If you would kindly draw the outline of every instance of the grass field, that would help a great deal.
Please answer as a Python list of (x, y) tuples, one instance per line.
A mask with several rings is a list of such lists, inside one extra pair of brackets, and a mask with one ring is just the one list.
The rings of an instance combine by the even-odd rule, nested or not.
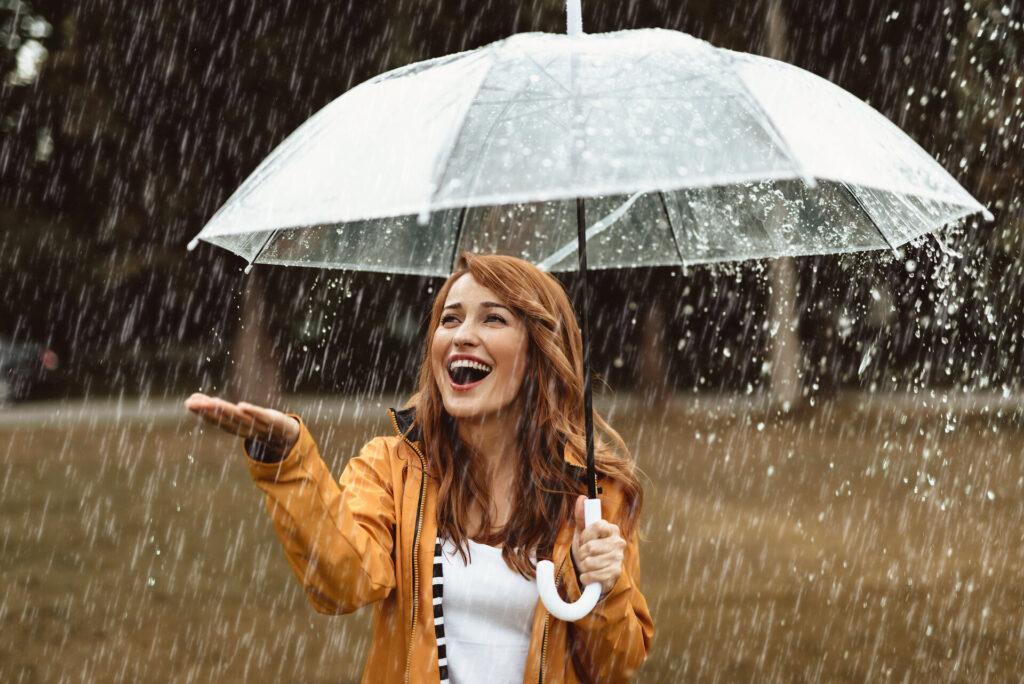
[[(716, 414), (668, 409), (620, 409), (613, 416), (647, 474), (641, 585), (656, 616), (655, 643), (639, 682), (863, 682), (1017, 682), (1024, 665), (1024, 431), (1010, 419), (930, 415), (882, 405), (863, 412), (840, 400), (781, 420), (743, 411)], [(0, 578), (0, 682), (112, 681), (356, 682), (370, 635), (369, 612), (338, 618), (319, 617), (307, 604), (284, 559), (235, 442), (200, 431), (189, 415), (180, 418), (0, 426)], [(353, 421), (313, 420), (311, 426), (335, 472), (370, 437), (390, 430), (382, 410)]]

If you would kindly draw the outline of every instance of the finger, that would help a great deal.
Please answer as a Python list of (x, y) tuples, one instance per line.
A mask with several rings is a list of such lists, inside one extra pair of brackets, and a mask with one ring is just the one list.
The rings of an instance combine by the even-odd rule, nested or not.
[(242, 436), (249, 432), (249, 428), (245, 426), (235, 417), (219, 409), (211, 409), (204, 411), (200, 414), (204, 422), (222, 430), (240, 436)]
[(191, 394), (184, 402), (185, 407), (191, 411), (196, 412), (211, 405), (213, 398), (199, 392)]
[(251, 438), (257, 435), (253, 420), (233, 404), (219, 399), (213, 399), (211, 405), (201, 410), (201, 415), (205, 420), (221, 429), (246, 438)]
[(225, 413), (228, 423), (233, 426), (237, 435), (247, 439), (254, 439), (262, 441), (266, 441), (270, 438), (271, 428), (267, 425), (261, 424), (260, 420), (244, 411), (236, 405), (230, 405), (225, 407)]
[(603, 547), (624, 549), (627, 545), (626, 541), (616, 530), (608, 536), (590, 536), (585, 542), (581, 542), (581, 547), (585, 544), (594, 545), (597, 547)]
[(256, 424), (261, 431), (267, 435), (267, 439), (285, 441), (297, 437), (298, 429), (298, 421), (294, 418), (283, 412), (276, 409), (261, 407), (241, 401), (238, 406), (242, 411), (256, 420)]
[(268, 410), (242, 402), (237, 405), (239, 410), (247, 419), (251, 420), (256, 428), (265, 433), (273, 432), (274, 424), (273, 416), (268, 416)]
[(580, 546), (580, 555), (584, 558), (601, 556), (610, 553), (617, 552), (621, 552), (625, 547), (624, 543), (620, 544), (616, 538), (602, 538), (604, 539), (593, 540)]
[(582, 534), (581, 539), (583, 543), (591, 540), (619, 536), (620, 532), (618, 526), (605, 520), (599, 520), (586, 528)]
[(247, 415), (257, 418), (269, 423), (273, 422), (279, 412), (272, 409), (269, 409), (245, 402), (239, 402), (237, 405), (238, 409)]
[(612, 572), (592, 572), (580, 575), (580, 582), (585, 586), (592, 584), (599, 584), (602, 588), (602, 593), (607, 593), (614, 585), (620, 575)]
[(602, 565), (598, 568), (590, 569), (585, 571), (581, 570), (580, 578), (582, 579), (585, 575), (589, 578), (591, 582), (595, 581), (602, 582), (617, 579), (622, 571), (621, 564), (613, 562)]
[(597, 521), (585, 529), (581, 534), (581, 544), (587, 543), (587, 542), (611, 536), (610, 533), (605, 526), (610, 524), (605, 521)]
[(214, 414), (212, 415), (220, 416), (227, 420), (232, 420), (239, 423), (243, 422), (248, 419), (243, 412), (233, 403), (219, 398), (213, 398), (207, 412)]
[(618, 551), (610, 551), (599, 555), (591, 555), (581, 560), (578, 564), (581, 573), (600, 572), (609, 569), (620, 571), (623, 560), (623, 555)]
[(603, 558), (612, 555), (624, 556), (624, 549), (617, 544), (611, 543), (592, 542), (589, 544), (580, 548), (579, 556), (581, 561), (598, 558)]
[(581, 532), (585, 529), (585, 523), (584, 502), (586, 498), (584, 495), (579, 495), (575, 501), (574, 512), (574, 516), (576, 524), (576, 529)]

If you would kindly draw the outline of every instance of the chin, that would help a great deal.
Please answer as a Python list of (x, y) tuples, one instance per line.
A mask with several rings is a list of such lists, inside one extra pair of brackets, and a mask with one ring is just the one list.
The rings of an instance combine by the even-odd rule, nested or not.
[(514, 398), (504, 402), (497, 401), (492, 397), (483, 396), (479, 397), (470, 397), (450, 396), (448, 392), (441, 391), (441, 398), (445, 411), (454, 419), (466, 419), (481, 418), (499, 413), (511, 407), (514, 402)]
[(467, 419), (485, 416), (499, 411), (501, 407), (495, 407), (476, 401), (456, 400), (452, 401), (447, 398), (443, 398), (444, 407), (446, 412), (455, 419)]

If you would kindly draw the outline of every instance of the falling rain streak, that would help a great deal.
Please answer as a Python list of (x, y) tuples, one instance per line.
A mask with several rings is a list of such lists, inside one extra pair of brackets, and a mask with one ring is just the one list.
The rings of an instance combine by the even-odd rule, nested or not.
[[(291, 574), (243, 463), (240, 445), (202, 428), (179, 405), (193, 390), (287, 408), (306, 417), (335, 475), (364, 442), (389, 429), (383, 408), (403, 402), (416, 380), (427, 308), (440, 282), (437, 278), (258, 266), (204, 244), (189, 254), (184, 247), (264, 157), (310, 116), (357, 83), (410, 62), (477, 48), (517, 32), (565, 30), (561, 2), (262, 2), (0, 0), (0, 451), (6, 465), (0, 479), (0, 678), (4, 681), (357, 681), (371, 632), (368, 613), (333, 619), (314, 614)], [(1019, 0), (667, 2), (583, 3), (587, 33), (651, 27), (679, 30), (728, 49), (777, 57), (830, 80), (876, 108), (911, 137), (996, 216), (992, 223), (973, 217), (893, 250), (729, 264), (594, 271), (591, 275), (593, 352), (598, 408), (622, 432), (645, 474), (641, 581), (657, 625), (653, 649), (638, 681), (1011, 681), (1024, 669), (1024, 559), (1024, 314), (1024, 5)], [(492, 217), (514, 228), (530, 208)], [(572, 272), (556, 274), (573, 293)]]

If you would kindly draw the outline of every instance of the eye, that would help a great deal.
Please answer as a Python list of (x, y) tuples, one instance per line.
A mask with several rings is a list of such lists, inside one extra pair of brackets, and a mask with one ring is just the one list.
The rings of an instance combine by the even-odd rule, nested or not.
[(446, 314), (441, 318), (440, 323), (443, 325), (448, 325), (449, 323), (453, 323), (458, 321), (457, 317), (451, 314)]
[(497, 321), (501, 323), (506, 323), (505, 319), (501, 316), (497, 314), (492, 313), (486, 317), (485, 321), (489, 321), (493, 320)]

